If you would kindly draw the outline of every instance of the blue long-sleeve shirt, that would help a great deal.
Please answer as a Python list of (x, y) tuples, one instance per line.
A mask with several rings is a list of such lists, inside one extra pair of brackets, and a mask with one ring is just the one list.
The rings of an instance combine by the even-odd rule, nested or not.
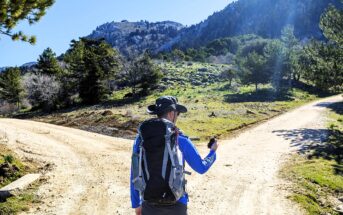
[[(186, 161), (192, 169), (201, 174), (204, 174), (212, 165), (216, 159), (216, 155), (215, 151), (211, 150), (207, 156), (203, 159), (202, 159), (194, 145), (189, 138), (181, 134), (180, 134), (178, 138), (178, 142), (181, 153), (182, 151), (184, 161)], [(138, 191), (134, 189), (132, 181), (132, 167), (131, 169), (130, 184), (130, 188), (131, 200), (132, 208), (136, 208), (140, 206), (142, 202)], [(140, 139), (137, 137), (134, 143), (133, 152), (138, 153), (139, 151), (139, 143)], [(186, 205), (188, 201), (188, 194), (186, 193), (177, 201)]]

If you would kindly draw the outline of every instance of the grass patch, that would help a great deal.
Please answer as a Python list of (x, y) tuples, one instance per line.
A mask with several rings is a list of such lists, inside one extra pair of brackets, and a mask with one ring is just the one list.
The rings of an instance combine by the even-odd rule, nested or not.
[[(1, 173), (0, 178), (0, 187), (5, 186), (23, 176), (28, 173), (34, 172), (37, 168), (37, 164), (31, 163), (24, 163), (20, 160), (19, 160), (17, 155), (7, 148), (2, 144), (0, 144), (0, 169)], [(37, 197), (36, 197), (35, 193), (38, 188), (38, 182), (37, 184), (32, 185), (21, 194), (17, 196), (8, 198), (4, 202), (0, 202), (0, 215), (14, 214), (18, 213), (22, 211), (27, 211), (32, 205), (38, 201)]]
[(305, 209), (307, 213), (311, 215), (328, 214), (340, 214), (334, 210), (337, 205), (337, 199), (343, 195), (343, 165), (342, 161), (343, 127), (343, 118), (342, 114), (343, 110), (343, 102), (332, 105), (328, 115), (330, 119), (328, 126), (329, 131), (328, 138), (326, 142), (315, 147), (301, 156), (296, 154), (292, 159), (283, 169), (281, 173), (284, 177), (293, 182), (294, 185), (290, 199), (298, 203), (301, 207)]
[[(0, 187), (6, 186), (6, 185), (19, 178), (26, 174), (32, 170), (32, 167), (26, 165), (20, 161), (14, 153), (4, 146), (4, 145), (0, 144), (0, 167), (6, 164), (11, 168), (10, 171), (6, 173), (4, 171), (0, 176)], [(6, 169), (1, 169), (1, 171), (3, 171)]]
[(38, 183), (36, 183), (32, 185), (21, 194), (15, 197), (11, 197), (9, 198), (4, 202), (0, 202), (0, 214), (3, 215), (11, 215), (19, 213), (25, 211), (27, 211), (36, 204), (40, 202), (38, 198), (35, 194), (38, 188)]

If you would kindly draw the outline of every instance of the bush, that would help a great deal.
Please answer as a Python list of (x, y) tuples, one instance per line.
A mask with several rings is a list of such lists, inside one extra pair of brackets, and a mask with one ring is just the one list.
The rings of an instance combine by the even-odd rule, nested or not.
[(12, 164), (14, 160), (14, 157), (11, 155), (5, 155), (4, 157), (4, 161), (8, 163)]
[(24, 86), (25, 86), (29, 101), (30, 101), (32, 105), (41, 108), (46, 111), (49, 111), (57, 106), (59, 96), (61, 89), (60, 84), (56, 79), (54, 76), (45, 75), (37, 74), (28, 74), (24, 76)]
[(2, 102), (0, 102), (0, 113), (1, 115), (5, 115), (13, 113), (17, 111), (18, 111), (18, 109), (17, 105), (13, 104), (14, 103), (9, 103), (6, 101)]

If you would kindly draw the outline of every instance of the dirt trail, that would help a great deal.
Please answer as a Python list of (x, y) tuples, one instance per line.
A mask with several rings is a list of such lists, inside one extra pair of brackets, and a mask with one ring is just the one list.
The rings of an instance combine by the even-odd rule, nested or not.
[[(134, 214), (130, 207), (129, 186), (129, 170), (132, 141), (100, 135), (79, 130), (36, 122), (11, 119), (0, 119), (0, 138), (6, 134), (8, 140), (8, 146), (23, 157), (53, 164), (53, 169), (46, 174), (47, 182), (40, 187), (38, 193), (42, 198), (43, 204), (38, 208), (34, 208), (28, 213), (37, 214)], [(194, 173), (188, 179), (188, 189), (190, 197), (189, 208), (189, 214), (232, 214), (236, 215), (257, 214), (302, 214), (299, 210), (286, 199), (284, 191), (280, 188), (284, 183), (277, 176), (280, 165), (289, 154), (300, 147), (292, 142), (291, 136), (307, 129), (317, 129), (324, 128), (323, 114), (328, 104), (342, 100), (342, 95), (315, 102), (273, 119), (241, 134), (235, 138), (223, 141), (219, 151), (217, 161), (207, 174), (202, 176)], [(204, 155), (208, 152), (205, 147), (199, 147), (199, 151)]]

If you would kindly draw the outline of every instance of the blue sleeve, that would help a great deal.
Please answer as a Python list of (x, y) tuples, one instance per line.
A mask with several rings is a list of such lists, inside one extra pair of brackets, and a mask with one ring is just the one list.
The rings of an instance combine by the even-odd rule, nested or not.
[(181, 151), (182, 151), (184, 158), (191, 168), (197, 172), (201, 174), (203, 174), (209, 170), (209, 169), (215, 161), (216, 159), (216, 155), (215, 151), (211, 150), (210, 151), (208, 155), (203, 159), (202, 159), (194, 145), (189, 139), (189, 138), (183, 136), (179, 136), (178, 141), (179, 139), (179, 146)]
[[(140, 206), (141, 205), (141, 201), (139, 193), (136, 189), (135, 191), (132, 181), (133, 178), (132, 173), (132, 167), (131, 165), (130, 180), (130, 192), (131, 202), (132, 208), (136, 208)], [(135, 140), (133, 147), (133, 152), (136, 152), (136, 154), (139, 150), (139, 140), (138, 136)]]

